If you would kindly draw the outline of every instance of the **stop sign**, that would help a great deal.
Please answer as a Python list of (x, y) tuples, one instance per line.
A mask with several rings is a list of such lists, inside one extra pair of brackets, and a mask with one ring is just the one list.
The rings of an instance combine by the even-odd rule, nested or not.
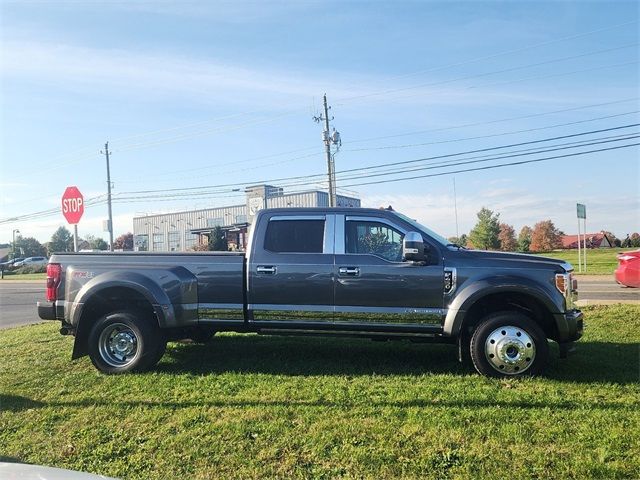
[(68, 186), (66, 189), (62, 197), (62, 213), (69, 224), (77, 224), (84, 213), (84, 201), (83, 196), (76, 186)]

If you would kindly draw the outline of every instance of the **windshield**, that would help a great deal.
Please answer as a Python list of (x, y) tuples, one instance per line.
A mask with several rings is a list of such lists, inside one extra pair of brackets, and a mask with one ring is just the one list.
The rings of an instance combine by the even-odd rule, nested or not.
[(408, 217), (407, 216), (397, 212), (392, 212), (406, 222), (414, 226), (417, 230), (422, 232), (426, 234), (431, 238), (437, 241), (444, 246), (452, 245), (449, 241), (440, 235), (436, 233), (427, 227)]

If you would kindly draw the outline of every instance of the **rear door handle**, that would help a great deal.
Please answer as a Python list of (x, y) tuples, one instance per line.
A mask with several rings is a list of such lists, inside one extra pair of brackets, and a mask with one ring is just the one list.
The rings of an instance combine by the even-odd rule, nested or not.
[(357, 267), (339, 267), (339, 274), (343, 276), (359, 276), (360, 274), (360, 269)]
[(274, 266), (257, 266), (256, 271), (258, 274), (267, 275), (275, 275), (277, 272), (277, 268)]

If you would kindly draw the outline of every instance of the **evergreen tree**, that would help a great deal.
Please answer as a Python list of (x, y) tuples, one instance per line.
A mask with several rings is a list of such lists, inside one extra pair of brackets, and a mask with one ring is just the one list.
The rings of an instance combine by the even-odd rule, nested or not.
[(216, 226), (213, 230), (210, 236), (209, 241), (209, 251), (228, 251), (228, 246), (226, 237), (224, 231), (221, 226)]
[(50, 241), (47, 247), (49, 255), (58, 252), (69, 252), (73, 251), (73, 237), (71, 233), (68, 229), (61, 225), (52, 236)]
[(532, 229), (528, 226), (523, 226), (519, 234), (518, 239), (518, 251), (523, 252), (529, 252), (531, 243), (532, 233)]
[(469, 234), (469, 241), (474, 248), (489, 250), (492, 249), (498, 249), (500, 246), (499, 235), (500, 231), (499, 214), (494, 214), (494, 212), (484, 207), (482, 207), (480, 211), (477, 213), (478, 221)]

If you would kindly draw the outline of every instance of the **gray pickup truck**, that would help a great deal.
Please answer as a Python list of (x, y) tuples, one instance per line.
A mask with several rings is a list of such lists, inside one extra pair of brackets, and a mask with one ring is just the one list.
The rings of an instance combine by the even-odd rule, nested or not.
[(390, 210), (342, 208), (264, 209), (256, 215), (246, 253), (103, 253), (57, 254), (51, 257), (47, 272), (47, 302), (38, 302), (39, 318), (62, 321), (61, 333), (75, 335), (72, 359), (88, 354), (97, 369), (108, 374), (153, 368), (163, 355), (168, 341), (186, 338), (204, 342), (219, 331), (254, 332), (261, 334), (338, 335), (457, 344), (459, 360), (470, 359), (478, 372), (492, 377), (536, 375), (543, 371), (549, 358), (548, 338), (557, 342), (563, 358), (583, 333), (583, 314), (573, 306), (578, 287), (569, 263), (531, 255), (469, 250), (453, 244), (410, 218)]

